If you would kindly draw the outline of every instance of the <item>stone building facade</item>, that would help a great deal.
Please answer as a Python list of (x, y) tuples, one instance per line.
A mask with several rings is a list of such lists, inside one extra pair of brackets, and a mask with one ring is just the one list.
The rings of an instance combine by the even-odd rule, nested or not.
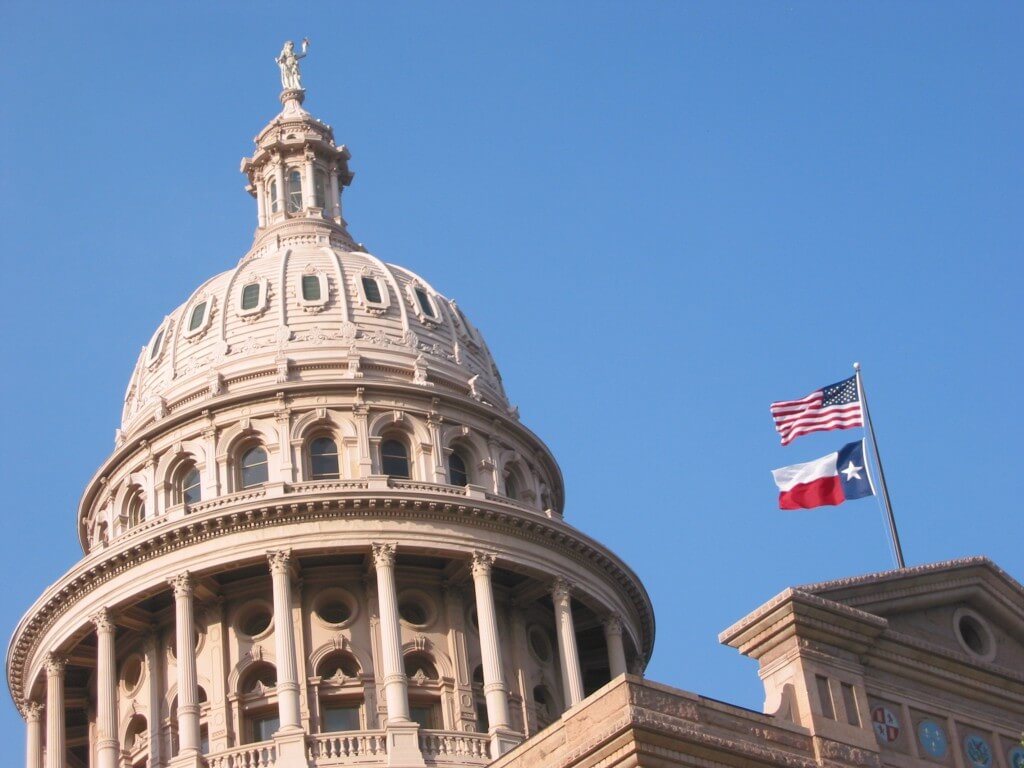
[[(336, 144), (331, 127), (306, 112), (302, 89), (281, 93), (282, 110), (257, 136), (254, 154), (241, 162), (258, 217), (254, 241), (237, 266), (208, 280), (160, 323), (140, 355), (128, 386), (115, 448), (87, 486), (76, 518), (84, 558), (35, 602), (15, 631), (7, 661), (8, 685), (26, 723), (26, 768), (295, 768), (299, 766), (648, 765), (927, 765), (1023, 767), (1024, 753), (1015, 742), (1024, 721), (1024, 589), (989, 562), (971, 560), (786, 591), (724, 633), (721, 639), (760, 661), (769, 714), (758, 714), (642, 680), (654, 643), (653, 607), (638, 577), (612, 552), (562, 520), (562, 474), (546, 445), (519, 421), (483, 337), (457, 305), (409, 270), (383, 262), (350, 238), (342, 212), (342, 193), (352, 180), (348, 149)], [(990, 763), (969, 761), (987, 749)]]

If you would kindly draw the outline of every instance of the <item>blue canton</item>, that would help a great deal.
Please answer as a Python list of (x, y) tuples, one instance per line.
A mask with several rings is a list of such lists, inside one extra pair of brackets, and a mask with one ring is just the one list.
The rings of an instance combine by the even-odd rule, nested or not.
[(857, 384), (855, 375), (847, 379), (822, 388), (822, 407), (841, 405), (858, 402), (859, 398)]

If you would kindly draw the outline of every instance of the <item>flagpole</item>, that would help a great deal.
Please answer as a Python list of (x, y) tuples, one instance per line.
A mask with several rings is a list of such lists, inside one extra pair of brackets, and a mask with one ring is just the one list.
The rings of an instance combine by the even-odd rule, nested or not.
[(895, 551), (898, 566), (901, 570), (906, 567), (894, 516), (892, 510), (879, 451), (869, 412), (866, 394), (862, 382), (860, 362), (853, 363), (858, 390), (858, 394), (863, 408), (865, 424), (870, 438), (877, 465), (883, 500), (887, 516), (890, 533)]

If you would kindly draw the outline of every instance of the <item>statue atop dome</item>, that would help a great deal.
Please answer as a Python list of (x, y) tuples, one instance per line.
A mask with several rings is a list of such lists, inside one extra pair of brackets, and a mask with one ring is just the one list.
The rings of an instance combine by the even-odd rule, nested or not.
[(309, 43), (308, 38), (303, 38), (301, 52), (296, 52), (293, 41), (286, 41), (279, 56), (275, 59), (280, 68), (282, 88), (286, 90), (303, 90), (301, 82), (301, 76), (299, 64), (299, 60), (307, 55)]

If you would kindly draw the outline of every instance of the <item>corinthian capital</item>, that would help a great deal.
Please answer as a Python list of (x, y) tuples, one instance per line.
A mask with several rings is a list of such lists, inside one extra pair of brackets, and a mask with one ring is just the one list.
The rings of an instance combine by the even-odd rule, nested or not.
[(48, 677), (57, 677), (63, 675), (66, 667), (66, 658), (56, 653), (48, 653), (45, 659), (45, 667)]
[(556, 577), (553, 581), (551, 587), (552, 597), (556, 603), (566, 602), (570, 600), (573, 585), (569, 581), (562, 577)]
[(26, 721), (30, 723), (40, 721), (43, 709), (43, 705), (38, 702), (30, 700), (25, 700), (23, 703), (22, 710), (24, 714)]
[(473, 553), (472, 566), (472, 572), (473, 576), (490, 576), (495, 558), (494, 554), (478, 551)]
[(195, 582), (189, 571), (184, 571), (178, 575), (168, 578), (168, 582), (172, 587), (175, 598), (190, 597), (193, 593)]
[(288, 573), (291, 562), (291, 549), (285, 549), (266, 552), (270, 566), (271, 573)]
[(384, 543), (372, 543), (372, 551), (374, 562), (376, 568), (387, 567), (393, 566), (395, 562), (396, 552), (396, 543), (386, 542)]
[(115, 632), (115, 625), (111, 617), (110, 611), (104, 607), (91, 616), (90, 620), (96, 628), (97, 633)]
[(616, 613), (611, 613), (603, 619), (604, 630), (607, 635), (621, 635), (623, 631), (623, 623), (621, 617)]

